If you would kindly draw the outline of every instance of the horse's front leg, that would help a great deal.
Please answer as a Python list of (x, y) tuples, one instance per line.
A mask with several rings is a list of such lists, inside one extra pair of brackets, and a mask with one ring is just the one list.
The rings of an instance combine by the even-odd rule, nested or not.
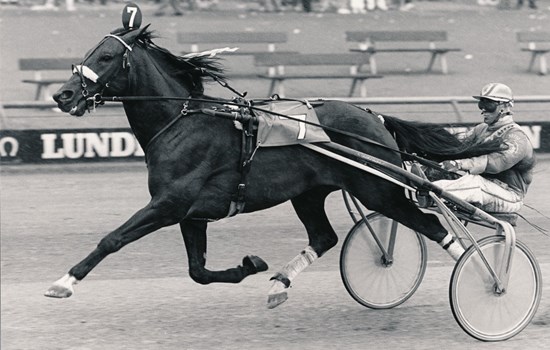
[(150, 202), (148, 205), (134, 214), (128, 221), (118, 228), (105, 236), (99, 243), (94, 251), (83, 260), (72, 268), (67, 274), (58, 280), (45, 292), (45, 296), (51, 297), (62, 298), (70, 297), (74, 291), (73, 285), (81, 280), (97, 265), (106, 257), (110, 254), (116, 252), (126, 245), (160, 228), (177, 223), (181, 219), (172, 211), (168, 210), (166, 206), (154, 205)]
[(246, 256), (243, 258), (242, 265), (225, 270), (217, 271), (212, 271), (205, 268), (206, 261), (207, 239), (206, 235), (207, 225), (207, 221), (201, 220), (185, 219), (180, 224), (181, 230), (187, 251), (190, 277), (196, 282), (202, 284), (208, 284), (213, 282), (234, 283), (239, 283), (246, 277), (253, 274), (267, 270), (268, 266), (262, 259), (256, 256)]

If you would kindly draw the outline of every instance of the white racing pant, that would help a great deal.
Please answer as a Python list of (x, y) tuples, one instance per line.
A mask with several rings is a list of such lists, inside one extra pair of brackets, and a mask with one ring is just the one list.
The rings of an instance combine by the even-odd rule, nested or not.
[(467, 174), (455, 180), (442, 180), (434, 181), (434, 184), (440, 187), (463, 200), (476, 206), (487, 212), (499, 213), (512, 212), (517, 212), (523, 204), (523, 199), (521, 195), (510, 189), (504, 187), (479, 175)]

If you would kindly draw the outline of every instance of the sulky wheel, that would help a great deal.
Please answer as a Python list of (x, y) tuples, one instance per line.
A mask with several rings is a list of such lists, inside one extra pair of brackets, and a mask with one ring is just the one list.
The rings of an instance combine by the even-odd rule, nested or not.
[[(343, 244), (340, 257), (340, 271), (343, 282), (350, 295), (359, 303), (367, 307), (375, 309), (386, 309), (400, 305), (413, 295), (420, 284), (425, 273), (427, 262), (427, 250), (424, 240), (420, 235), (395, 221), (377, 213), (373, 213), (367, 216), (368, 225), (362, 220), (356, 223), (348, 234)], [(390, 254), (389, 259), (385, 257), (384, 250)]]
[[(495, 291), (495, 282), (482, 260), (478, 252), (473, 246), (468, 249), (458, 261), (451, 277), (449, 294), (452, 312), (456, 320), (466, 333), (477, 339), (485, 341), (499, 341), (509, 339), (523, 330), (529, 323), (534, 316), (541, 298), (542, 278), (540, 268), (532, 252), (521, 241), (517, 241), (514, 249), (509, 280), (506, 290), (500, 294)], [(489, 236), (478, 242), (483, 255), (497, 273), (505, 246), (505, 238), (501, 236)]]

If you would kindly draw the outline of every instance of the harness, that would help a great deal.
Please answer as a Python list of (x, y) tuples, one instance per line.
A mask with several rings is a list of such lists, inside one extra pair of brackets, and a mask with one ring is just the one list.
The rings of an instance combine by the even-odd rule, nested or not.
[(231, 217), (235, 215), (243, 212), (245, 205), (246, 188), (248, 175), (250, 171), (254, 155), (259, 146), (259, 145), (255, 147), (257, 135), (254, 131), (257, 131), (257, 118), (250, 114), (250, 110), (245, 108), (240, 108), (241, 116), (249, 115), (249, 118), (243, 118), (242, 124), (241, 151), (239, 164), (240, 176), (240, 180), (235, 193), (231, 201), (227, 217)]
[[(133, 51), (133, 45), (128, 44), (119, 36), (109, 33), (84, 59), (80, 65), (73, 66), (73, 73), (78, 75), (80, 79), (83, 97), (85, 97), (89, 112), (107, 101), (117, 101), (122, 102), (126, 101), (149, 100), (153, 101), (168, 100), (180, 100), (184, 101), (182, 110), (148, 142), (145, 148), (146, 162), (147, 160), (147, 150), (164, 132), (170, 128), (181, 118), (193, 114), (204, 114), (238, 121), (242, 123), (241, 149), (239, 163), (240, 178), (235, 193), (232, 197), (227, 216), (233, 216), (244, 211), (245, 204), (247, 181), (253, 158), (258, 147), (256, 144), (258, 120), (252, 111), (257, 110), (303, 123), (316, 126), (328, 131), (334, 132), (357, 140), (378, 146), (407, 156), (425, 165), (435, 167), (436, 163), (414, 155), (393, 148), (358, 134), (337, 129), (332, 127), (310, 122), (257, 107), (252, 104), (278, 100), (299, 101), (309, 106), (323, 104), (325, 101), (308, 101), (292, 99), (281, 99), (277, 94), (268, 99), (249, 101), (243, 100), (247, 93), (240, 93), (215, 75), (202, 68), (196, 67), (195, 68), (208, 75), (224, 87), (238, 94), (239, 98), (231, 101), (223, 101), (190, 97), (143, 96), (113, 97), (106, 98), (102, 96), (105, 89), (109, 87), (109, 81), (106, 81), (90, 68), (84, 64), (88, 58), (108, 38), (116, 39), (126, 49), (123, 55), (122, 69), (125, 69), (130, 66), (129, 59), (129, 53)], [(220, 104), (235, 108), (221, 109), (214, 107), (189, 110), (188, 106), (190, 101)], [(90, 97), (85, 79), (100, 84), (104, 89)], [(376, 115), (369, 109), (365, 109), (355, 106), (363, 111)]]

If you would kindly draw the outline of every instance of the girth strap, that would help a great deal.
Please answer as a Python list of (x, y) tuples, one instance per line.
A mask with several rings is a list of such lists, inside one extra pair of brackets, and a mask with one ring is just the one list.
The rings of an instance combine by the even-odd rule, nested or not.
[[(242, 122), (243, 126), (242, 131), (241, 154), (240, 159), (240, 169), (241, 175), (237, 190), (233, 197), (232, 202), (231, 200), (229, 211), (227, 216), (230, 217), (243, 212), (245, 205), (246, 186), (248, 174), (250, 170), (253, 157), (259, 145), (255, 147), (255, 142), (256, 136), (254, 129), (257, 123), (257, 117), (252, 117), (247, 120)], [(243, 113), (243, 109), (241, 109), (241, 113)]]

